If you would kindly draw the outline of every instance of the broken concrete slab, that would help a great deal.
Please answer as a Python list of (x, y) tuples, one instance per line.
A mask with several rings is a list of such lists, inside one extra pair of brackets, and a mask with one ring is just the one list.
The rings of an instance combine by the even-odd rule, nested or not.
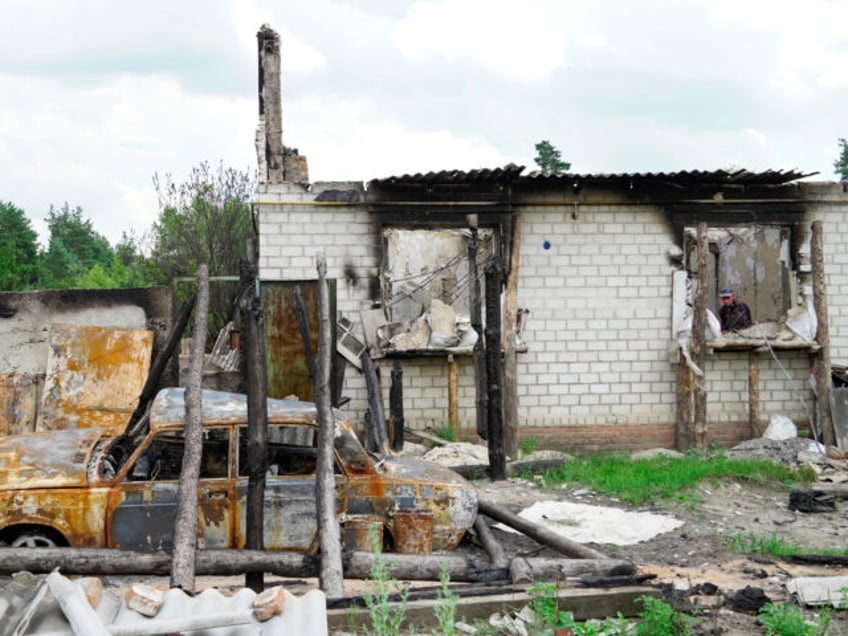
[(844, 604), (848, 587), (848, 576), (835, 576), (833, 577), (800, 577), (789, 580), (786, 585), (787, 591), (796, 596), (800, 604), (819, 606), (830, 605), (836, 608)]

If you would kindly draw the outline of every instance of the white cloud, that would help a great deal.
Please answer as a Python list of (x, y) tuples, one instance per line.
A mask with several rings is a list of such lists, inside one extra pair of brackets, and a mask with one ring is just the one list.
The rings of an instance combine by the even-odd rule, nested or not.
[[(505, 164), (510, 160), (487, 140), (461, 136), (444, 129), (418, 130), (412, 129), (401, 120), (380, 115), (376, 105), (368, 102), (343, 99), (333, 95), (323, 95), (287, 101), (286, 108), (291, 134), (284, 138), (286, 145), (299, 147), (301, 154), (307, 155), (311, 180), (367, 180), (402, 174), (453, 169), (489, 168)], [(308, 145), (299, 143), (300, 139), (308, 139)]]
[(397, 25), (394, 38), (396, 45), (404, 55), (412, 57), (434, 54), (474, 61), (497, 73), (530, 82), (541, 81), (565, 65), (565, 17), (555, 3), (544, 0), (529, 0), (521, 3), (503, 0), (444, 0), (440, 2), (417, 2), (403, 20)]

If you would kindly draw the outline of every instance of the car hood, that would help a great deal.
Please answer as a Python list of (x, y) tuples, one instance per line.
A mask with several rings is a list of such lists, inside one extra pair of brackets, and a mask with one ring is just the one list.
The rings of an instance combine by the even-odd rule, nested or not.
[(97, 442), (108, 433), (102, 428), (86, 428), (17, 435), (0, 438), (0, 483), (4, 489), (23, 489), (85, 486), (87, 482), (87, 465), (93, 449)]
[(386, 457), (383, 463), (385, 473), (388, 477), (402, 479), (409, 479), (462, 486), (473, 487), (466, 479), (451, 469), (430, 461), (407, 457)]

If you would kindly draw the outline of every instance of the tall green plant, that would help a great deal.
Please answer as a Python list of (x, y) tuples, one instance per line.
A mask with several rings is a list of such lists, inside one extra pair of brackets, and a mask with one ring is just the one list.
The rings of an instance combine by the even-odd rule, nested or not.
[(0, 201), (0, 291), (17, 291), (31, 288), (37, 284), (38, 278), (38, 256), (37, 235), (24, 211), (9, 202)]
[[(374, 562), (371, 569), (371, 578), (369, 582), (369, 588), (363, 595), (364, 602), (369, 612), (371, 627), (365, 626), (364, 631), (369, 636), (394, 636), (400, 633), (401, 627), (405, 618), (409, 586), (401, 586), (391, 574), (385, 558), (382, 553), (382, 544), (377, 533), (377, 529), (371, 528), (370, 537), (374, 552)], [(400, 593), (400, 601), (396, 607), (391, 606), (391, 596)]]

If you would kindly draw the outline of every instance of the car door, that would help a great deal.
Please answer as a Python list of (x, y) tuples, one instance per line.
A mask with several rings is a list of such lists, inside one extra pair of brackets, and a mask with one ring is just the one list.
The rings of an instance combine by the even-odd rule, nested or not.
[[(271, 425), (268, 432), (267, 445), (267, 469), (263, 513), (263, 542), (266, 549), (303, 551), (313, 553), (317, 548), (316, 486), (315, 471), (316, 460), (315, 437), (318, 431), (311, 425)], [(241, 427), (239, 445), (239, 479), (237, 489), (238, 515), (241, 538), (246, 536), (246, 510), (248, 478), (247, 459), (247, 427)]]
[[(185, 445), (182, 431), (166, 431), (150, 437), (127, 472), (110, 493), (107, 517), (108, 543), (110, 547), (143, 551), (172, 550), (178, 498), (178, 487)], [(233, 500), (232, 483), (229, 477), (229, 429), (223, 428), (204, 431), (198, 492), (198, 548), (227, 548), (233, 546)]]

